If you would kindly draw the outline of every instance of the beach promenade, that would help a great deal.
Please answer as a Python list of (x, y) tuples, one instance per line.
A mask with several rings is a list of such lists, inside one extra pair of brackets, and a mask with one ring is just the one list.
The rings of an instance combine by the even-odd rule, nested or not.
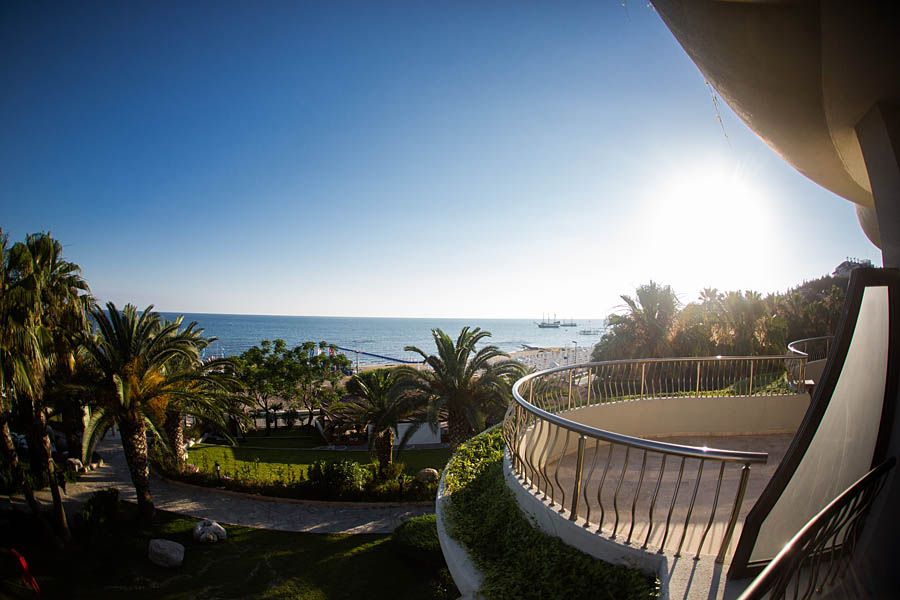
[[(434, 507), (385, 503), (381, 506), (334, 503), (294, 501), (251, 496), (170, 482), (151, 473), (151, 488), (156, 508), (193, 517), (214, 519), (220, 523), (284, 531), (334, 534), (343, 533), (390, 533), (405, 519), (434, 512)], [(98, 445), (97, 450), (103, 458), (105, 465), (82, 475), (77, 483), (67, 485), (64, 497), (67, 513), (72, 516), (93, 492), (111, 487), (119, 489), (121, 500), (135, 502), (135, 494), (119, 439), (109, 436)], [(0, 504), (28, 511), (22, 495), (0, 498)], [(46, 507), (51, 503), (49, 490), (43, 490), (35, 494)]]

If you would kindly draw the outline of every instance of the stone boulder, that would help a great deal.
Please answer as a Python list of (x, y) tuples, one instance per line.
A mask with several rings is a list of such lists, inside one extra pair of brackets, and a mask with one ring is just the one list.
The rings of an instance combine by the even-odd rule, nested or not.
[(148, 557), (150, 561), (159, 566), (167, 568), (171, 568), (181, 566), (183, 562), (185, 549), (184, 546), (176, 542), (164, 539), (152, 539), (149, 544), (148, 551)]
[(221, 525), (214, 521), (206, 519), (197, 523), (193, 529), (193, 535), (194, 539), (203, 543), (213, 543), (227, 539), (227, 532)]
[(419, 471), (417, 475), (417, 481), (424, 483), (430, 483), (438, 481), (439, 477), (439, 474), (437, 470), (432, 468), (426, 468)]

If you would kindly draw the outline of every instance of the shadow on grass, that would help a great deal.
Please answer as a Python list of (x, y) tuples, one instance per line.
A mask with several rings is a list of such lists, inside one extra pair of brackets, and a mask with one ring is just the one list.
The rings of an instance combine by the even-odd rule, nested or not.
[[(228, 527), (228, 540), (215, 544), (201, 544), (193, 540), (191, 532), (196, 520), (158, 511), (152, 527), (141, 527), (135, 520), (135, 508), (124, 504), (120, 517), (104, 531), (83, 532), (69, 550), (61, 554), (50, 553), (34, 536), (35, 524), (30, 516), (19, 513), (12, 515), (3, 514), (4, 543), (16, 548), (24, 554), (42, 589), (42, 597), (91, 598), (165, 599), (262, 598), (340, 599), (361, 598), (454, 598), (458, 595), (445, 568), (411, 561), (396, 551), (388, 535), (326, 535), (269, 531), (242, 527)], [(147, 560), (147, 544), (156, 536), (182, 543), (186, 547), (184, 565), (174, 569), (162, 569)], [(33, 598), (5, 564), (0, 581), (0, 597)]]

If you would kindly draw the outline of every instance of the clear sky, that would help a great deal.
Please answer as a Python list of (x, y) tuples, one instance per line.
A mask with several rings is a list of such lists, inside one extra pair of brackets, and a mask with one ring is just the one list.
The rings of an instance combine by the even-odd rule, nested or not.
[(80, 264), (97, 298), (172, 311), (309, 315), (539, 318), (545, 311), (578, 318), (606, 316), (619, 303), (618, 296), (651, 279), (673, 285), (684, 302), (694, 300), (702, 287), (775, 291), (829, 272), (847, 256), (881, 260), (858, 226), (852, 204), (813, 184), (786, 164), (720, 102), (721, 128), (705, 80), (646, 2), (592, 1), (582, 2), (144, 2), (4, 2), (0, 7), (0, 224), (15, 241), (29, 232), (49, 230), (65, 244), (66, 258)]

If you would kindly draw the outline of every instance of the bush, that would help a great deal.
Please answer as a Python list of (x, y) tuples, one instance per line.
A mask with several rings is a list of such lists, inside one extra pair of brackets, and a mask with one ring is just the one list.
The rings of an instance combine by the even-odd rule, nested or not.
[(114, 520), (119, 510), (119, 493), (117, 488), (109, 488), (92, 494), (75, 518), (76, 526), (88, 533), (105, 526)]
[(447, 511), (450, 534), (466, 546), (475, 564), (484, 576), (480, 592), (487, 599), (549, 598), (600, 598), (645, 599), (659, 597), (658, 582), (653, 577), (634, 569), (608, 564), (567, 545), (557, 537), (548, 535), (533, 526), (523, 515), (504, 480), (502, 462), (504, 444), (500, 428), (496, 427), (463, 444), (448, 464), (445, 479), (448, 490), (452, 491)]
[(444, 558), (441, 550), (437, 530), (435, 514), (429, 514), (408, 519), (395, 529), (391, 537), (391, 541), (398, 553), (412, 560), (426, 565), (439, 567), (444, 566)]
[(327, 493), (339, 496), (358, 494), (362, 491), (370, 476), (370, 472), (353, 460), (345, 460), (329, 461), (321, 460), (317, 461), (310, 466), (307, 475), (310, 482)]

